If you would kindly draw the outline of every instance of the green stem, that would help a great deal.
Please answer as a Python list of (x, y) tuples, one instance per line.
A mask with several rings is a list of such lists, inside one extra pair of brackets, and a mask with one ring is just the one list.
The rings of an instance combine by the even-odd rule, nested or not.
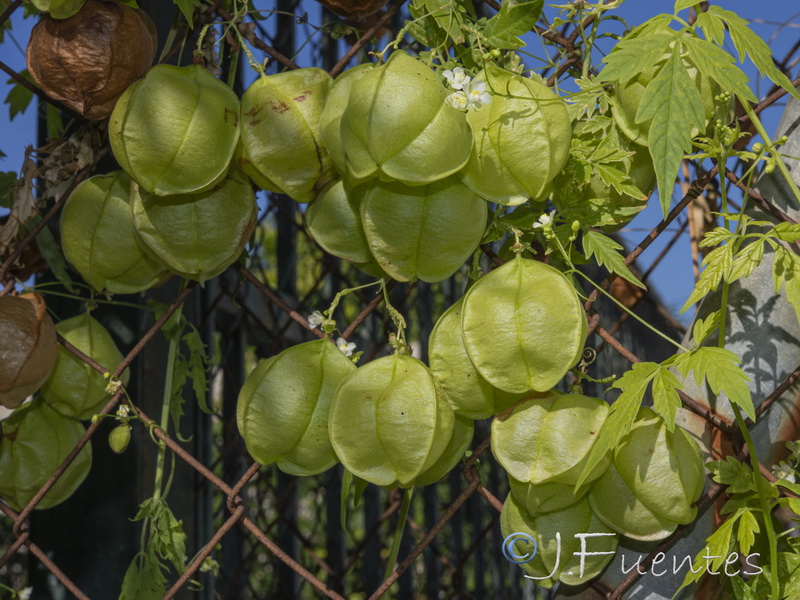
[(91, 302), (99, 304), (104, 304), (122, 307), (126, 307), (141, 310), (152, 310), (148, 307), (140, 304), (108, 300), (102, 300), (94, 298), (88, 298), (72, 294), (39, 289), (34, 286), (32, 287), (24, 287), (24, 291), (34, 291), (37, 293), (45, 295), (57, 296), (82, 301)]
[[(180, 336), (179, 333), (169, 339), (169, 345), (161, 416), (160, 421), (160, 427), (165, 433), (168, 429), (170, 414), (170, 408), (173, 392), (173, 381), (174, 369), (180, 342)], [(162, 486), (166, 453), (166, 445), (164, 441), (160, 440), (158, 446), (158, 452), (156, 468), (153, 500), (158, 501), (162, 496)], [(182, 305), (175, 311), (175, 318), (180, 321), (182, 309)]]
[(401, 504), (398, 522), (397, 523), (391, 548), (387, 563), (384, 580), (388, 579), (394, 570), (394, 566), (397, 560), (401, 541), (404, 531), (414, 488), (410, 487), (405, 490), (404, 496)]
[[(800, 190), (789, 172), (787, 167), (783, 160), (782, 156), (777, 151), (772, 154), (777, 160), (777, 165), (784, 177), (786, 182), (792, 191), (796, 199), (800, 204)], [(756, 129), (769, 147), (773, 147), (773, 142), (769, 136), (755, 113), (749, 103), (745, 101), (742, 104)]]
[[(749, 455), (756, 482), (760, 506), (764, 518), (765, 530), (767, 535), (770, 553), (771, 590), (772, 600), (778, 600), (777, 561), (777, 540), (773, 526), (768, 497), (769, 490), (765, 488), (766, 482), (760, 471), (760, 466), (756, 451), (749, 431), (738, 406), (731, 401), (730, 405), (733, 411), (737, 425), (749, 450)], [(725, 337), (729, 288), (729, 282), (723, 281), (720, 305), (720, 319), (718, 343), (719, 348), (725, 348)], [(721, 185), (722, 212), (724, 216), (725, 229), (729, 228), (730, 222), (727, 216), (728, 205), (725, 185)], [(724, 173), (727, 156), (723, 155), (719, 161)], [(739, 234), (742, 227), (742, 219), (738, 220), (735, 234)], [(743, 216), (748, 196), (745, 192), (741, 212)], [(755, 119), (755, 114), (750, 116)]]

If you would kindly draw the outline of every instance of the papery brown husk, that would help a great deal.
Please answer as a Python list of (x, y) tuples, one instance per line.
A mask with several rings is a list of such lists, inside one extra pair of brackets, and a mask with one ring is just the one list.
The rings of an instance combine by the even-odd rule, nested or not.
[(359, 21), (376, 12), (386, 4), (388, 0), (316, 0), (320, 3), (327, 7), (335, 13), (341, 16)]
[(63, 21), (46, 16), (33, 28), (27, 50), (27, 67), (32, 77), (47, 95), (70, 106), (90, 119), (99, 120), (110, 115), (120, 95), (136, 80), (145, 74), (152, 64), (155, 54), (157, 42), (153, 22), (145, 13), (116, 2), (89, 0), (78, 13)]
[(50, 374), (54, 365), (58, 349), (54, 324), (47, 313), (45, 303), (42, 297), (34, 293), (17, 296), (8, 296), (0, 297), (0, 374), (0, 405), (13, 409), (18, 407), (29, 395), (38, 390)]

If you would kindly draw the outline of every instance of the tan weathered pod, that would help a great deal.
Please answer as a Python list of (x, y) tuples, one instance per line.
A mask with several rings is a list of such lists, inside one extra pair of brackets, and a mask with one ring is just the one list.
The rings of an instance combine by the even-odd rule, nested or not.
[(355, 20), (361, 20), (368, 16), (372, 15), (386, 5), (388, 0), (316, 0), (338, 15)]
[(65, 18), (52, 8), (56, 2), (50, 2), (51, 10), (32, 30), (26, 53), (28, 71), (36, 82), (48, 96), (65, 103), (90, 119), (104, 119), (111, 114), (118, 99), (132, 83), (144, 75), (153, 63), (157, 45), (155, 27), (146, 13), (117, 2), (89, 0), (75, 15)]
[[(101, 409), (110, 398), (106, 388), (108, 383), (103, 374), (93, 368), (64, 347), (59, 347), (55, 368), (43, 386), (41, 393), (48, 405), (63, 415), (85, 420), (89, 419)], [(112, 373), (118, 367), (123, 358), (110, 333), (102, 324), (87, 313), (58, 322), (56, 330), (64, 339)], [(123, 384), (128, 383), (129, 371), (126, 369), (120, 378)]]
[(17, 407), (31, 394), (38, 390), (50, 374), (55, 363), (58, 349), (54, 324), (47, 312), (45, 302), (39, 294), (31, 293), (18, 296), (0, 296), (0, 405), (13, 409)]
[(320, 117), (325, 106), (328, 91), (333, 81), (327, 72), (317, 68), (304, 68), (257, 78), (241, 98), (241, 137), (237, 153), (237, 163), (260, 187), (275, 192), (284, 193), (301, 203), (310, 202), (319, 191), (335, 179), (333, 164), (321, 141), (319, 129)]
[(131, 294), (146, 290), (158, 283), (166, 272), (166, 265), (143, 250), (134, 226), (130, 208), (131, 180), (122, 170), (105, 175), (95, 176), (80, 183), (69, 197), (62, 211), (60, 224), (62, 248), (67, 259), (78, 271), (86, 282), (99, 291), (124, 294)]
[[(75, 419), (63, 416), (46, 404), (40, 397), (25, 405), (4, 421), (0, 438), (0, 496), (13, 508), (18, 511), (25, 507), (63, 462), (85, 433), (83, 425)], [(36, 506), (37, 509), (51, 508), (69, 498), (85, 479), (91, 467), (92, 459), (91, 441), (87, 443)]]
[(123, 169), (147, 192), (162, 195), (197, 193), (210, 189), (225, 177), (239, 139), (239, 99), (233, 91), (199, 64), (182, 67), (161, 64), (149, 70), (145, 77), (128, 88), (118, 101), (109, 121), (109, 140), (115, 157)]
[(693, 505), (704, 488), (705, 472), (701, 453), (696, 443), (684, 429), (677, 427), (671, 433), (661, 418), (648, 408), (641, 407), (632, 428), (616, 448), (611, 466), (594, 484), (589, 493), (589, 499), (595, 512), (601, 520), (614, 530), (635, 540), (652, 541), (667, 537), (680, 525), (694, 521), (698, 509)]
[(232, 171), (230, 175), (212, 189), (201, 193), (170, 196), (160, 196), (144, 193), (135, 187), (131, 199), (131, 207), (134, 225), (145, 249), (177, 275), (203, 282), (221, 273), (239, 257), (255, 226), (257, 208), (251, 182), (241, 172)]
[[(618, 536), (611, 530), (594, 514), (588, 501), (584, 499), (560, 510), (533, 516), (510, 494), (506, 499), (501, 516), (501, 529), (504, 540), (504, 552), (508, 558), (522, 567), (528, 577), (534, 579), (538, 585), (549, 588), (559, 581), (566, 585), (577, 586), (589, 582), (603, 571), (616, 553)], [(585, 550), (582, 554), (582, 541), (585, 545)]]

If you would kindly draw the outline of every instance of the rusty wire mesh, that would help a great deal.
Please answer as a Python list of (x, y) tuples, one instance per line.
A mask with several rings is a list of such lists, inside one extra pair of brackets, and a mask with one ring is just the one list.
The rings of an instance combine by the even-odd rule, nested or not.
[[(500, 545), (498, 519), (508, 484), (490, 455), (488, 422), (477, 422), (473, 452), (458, 470), (417, 497), (408, 520), (408, 536), (397, 566), (386, 580), (381, 581), (383, 543), (401, 503), (398, 491), (367, 490), (359, 534), (351, 538), (329, 534), (337, 525), (341, 471), (337, 468), (315, 478), (292, 478), (261, 467), (248, 457), (231, 416), (220, 405), (210, 419), (211, 451), (201, 458), (192, 454), (181, 441), (156, 426), (152, 431), (196, 477), (197, 487), (189, 492), (211, 494), (211, 525), (205, 538), (195, 540), (198, 551), (184, 573), (175, 578), (165, 598), (174, 597), (196, 580), (209, 581), (200, 568), (226, 538), (239, 535), (242, 561), (213, 585), (220, 597), (280, 597), (379, 598), (405, 586), (405, 597), (520, 597), (520, 578), (514, 566), (497, 560)], [(252, 358), (272, 355), (301, 339), (321, 333), (308, 327), (306, 315), (329, 299), (338, 289), (362, 282), (359, 272), (322, 252), (309, 237), (292, 202), (270, 194), (265, 202), (260, 223), (279, 234), (267, 249), (254, 248), (250, 266), (236, 265), (203, 290), (193, 282), (172, 296), (166, 311), (146, 328), (113, 374), (119, 376), (156, 338), (168, 318), (192, 296), (205, 296), (197, 326), (203, 329), (209, 316), (227, 302), (245, 316), (245, 327), (259, 331)], [(23, 510), (16, 512), (0, 501), (5, 518), (0, 535), (0, 569), (36, 560), (76, 598), (89, 598), (38, 544), (29, 524), (33, 510), (81, 450), (101, 430), (101, 421), (89, 425), (80, 442)], [(426, 340), (434, 315), (457, 299), (466, 278), (463, 274), (439, 285), (397, 283), (392, 291), (392, 302), (404, 314), (414, 313), (412, 339)], [(389, 320), (382, 308), (382, 296), (360, 292), (344, 304), (342, 315), (351, 315), (342, 337), (357, 337), (368, 361), (386, 350)], [(602, 367), (639, 362), (640, 358), (620, 338), (630, 324), (626, 315), (604, 306), (595, 290), (584, 305), (599, 356), (608, 358)], [(645, 280), (690, 226), (685, 211), (718, 177), (718, 167), (686, 179), (685, 194), (666, 217), (625, 257), (629, 266), (671, 225), (678, 224), (671, 240), (643, 275)], [(93, 173), (109, 150), (99, 149), (92, 164), (77, 173), (71, 186), (13, 249), (0, 267), (1, 295), (14, 293), (14, 265), (40, 232), (53, 221), (77, 184)], [(395, 0), (328, 70), (335, 76), (394, 19), (404, 1)], [(294, 261), (304, 258), (310, 267), (298, 284), (296, 264), (293, 283), (270, 280), (269, 252), (277, 252), (279, 263), (288, 259), (280, 245), (288, 238), (297, 238), (287, 249)], [(560, 64), (550, 77), (550, 84), (581, 61), (574, 49), (579, 31), (540, 32), (559, 48)], [(214, 367), (222, 389), (235, 396), (247, 349), (244, 343)], [(744, 457), (740, 435), (733, 425), (683, 393), (682, 402), (730, 440), (735, 451)], [(800, 377), (800, 367), (757, 405), (759, 417)], [(634, 569), (615, 590), (593, 585), (599, 598), (621, 598), (641, 575)], [(257, 35), (253, 45), (284, 67), (297, 68), (293, 61)], [(744, 190), (759, 208), (780, 221), (796, 222), (755, 192)], [(726, 491), (713, 483), (697, 503), (702, 514)], [(642, 568), (682, 536), (686, 527), (681, 526), (642, 561)], [(784, 90), (771, 90), (754, 110), (758, 114), (786, 95)], [(61, 345), (103, 374), (107, 370), (61, 338)], [(484, 245), (485, 264), (503, 264), (492, 245)], [(111, 414), (123, 398), (122, 390), (111, 397), (100, 413)], [(212, 20), (219, 6), (208, 6), (196, 26)], [(0, 17), (3, 23), (23, 2), (15, 0)], [(724, 182), (742, 187), (734, 173), (726, 170)], [(153, 421), (137, 401), (135, 408), (143, 422)], [(0, 68), (16, 80), (26, 80), (0, 62)], [(648, 297), (640, 294), (629, 305), (635, 309)], [(247, 298), (255, 289), (262, 300), (248, 303)], [(740, 126), (746, 127), (749, 118), (739, 115)], [(606, 288), (615, 282), (612, 275), (603, 281)], [(497, 2), (484, 0), (486, 5), (497, 11)], [(436, 583), (447, 580), (447, 592)], [(764, 467), (764, 476), (775, 479)]]

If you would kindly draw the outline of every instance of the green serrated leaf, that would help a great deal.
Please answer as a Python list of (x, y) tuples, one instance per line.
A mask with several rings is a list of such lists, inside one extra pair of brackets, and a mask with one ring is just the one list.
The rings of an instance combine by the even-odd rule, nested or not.
[(678, 14), (681, 11), (695, 6), (700, 3), (696, 0), (676, 0), (674, 7), (674, 14)]
[(651, 121), (648, 136), (649, 148), (657, 178), (662, 210), (665, 218), (669, 211), (675, 180), (684, 154), (691, 149), (692, 130), (703, 130), (705, 123), (704, 105), (700, 94), (681, 57), (681, 44), (675, 43), (670, 56), (656, 77), (648, 84), (643, 93), (636, 117), (637, 122)]
[(214, 411), (208, 406), (207, 399), (207, 392), (208, 388), (207, 377), (207, 373), (209, 361), (206, 351), (206, 347), (202, 340), (199, 331), (190, 323), (190, 329), (183, 338), (189, 354), (187, 361), (188, 376), (192, 382), (192, 388), (201, 410), (207, 414), (213, 414)]
[(738, 96), (743, 101), (755, 102), (758, 100), (748, 86), (749, 78), (741, 69), (735, 65), (735, 58), (723, 49), (709, 41), (687, 36), (682, 41), (691, 59), (703, 75), (716, 81), (722, 89)]
[(728, 456), (725, 460), (712, 461), (707, 463), (706, 466), (711, 473), (714, 481), (722, 485), (728, 486), (728, 492), (732, 494), (739, 494), (757, 491), (757, 485), (754, 479), (752, 470), (749, 465), (732, 456)]
[[(9, 119), (13, 120), (17, 114), (23, 114), (29, 106), (34, 95), (33, 92), (11, 77), (6, 83), (12, 87), (3, 102), (9, 105)], [(32, 84), (36, 85), (28, 71), (25, 70), (18, 73)]]
[(743, 511), (739, 523), (737, 534), (737, 540), (739, 544), (740, 551), (742, 555), (747, 555), (755, 542), (755, 536), (760, 530), (757, 520), (751, 511)]
[(624, 259), (618, 251), (624, 248), (622, 246), (609, 237), (601, 233), (593, 231), (588, 231), (582, 236), (584, 253), (587, 259), (593, 256), (598, 265), (604, 266), (611, 272), (618, 275), (627, 281), (643, 289), (647, 289), (644, 285), (630, 270), (624, 262)]
[(800, 223), (794, 224), (786, 222), (782, 222), (777, 225), (769, 232), (765, 235), (776, 238), (789, 243), (800, 241)]
[(707, 255), (703, 261), (704, 268), (695, 287), (680, 312), (685, 312), (688, 308), (701, 300), (709, 293), (716, 290), (721, 281), (726, 278), (731, 268), (733, 259), (731, 245), (726, 245), (715, 248)]
[(762, 238), (755, 240), (743, 249), (738, 252), (733, 261), (731, 269), (725, 280), (731, 283), (741, 278), (749, 277), (758, 265), (760, 264), (764, 254), (764, 240)]
[(751, 380), (739, 366), (742, 361), (737, 355), (727, 349), (715, 347), (699, 347), (687, 353), (678, 355), (679, 359), (674, 365), (685, 378), (691, 370), (698, 386), (702, 385), (705, 379), (715, 396), (725, 394), (729, 401), (737, 405), (754, 421), (756, 420), (755, 411), (748, 384)]
[[(72, 280), (68, 272), (66, 261), (51, 231), (48, 227), (44, 227), (36, 237), (36, 243), (42, 257), (47, 263), (53, 273), (66, 289), (75, 294), (79, 293)], [(31, 219), (26, 227), (34, 227), (41, 219), (38, 215)]]
[(698, 245), (701, 247), (709, 247), (716, 246), (726, 240), (730, 239), (733, 235), (731, 231), (723, 227), (719, 226), (704, 235), (704, 239), (700, 241)]
[(186, 569), (186, 535), (183, 530), (182, 521), (177, 520), (169, 506), (162, 498), (155, 505), (151, 518), (151, 546), (158, 557), (171, 563), (180, 574)]
[(722, 316), (722, 310), (717, 310), (708, 315), (705, 319), (696, 319), (693, 326), (693, 338), (695, 346), (700, 346), (710, 334), (714, 332), (719, 327)]
[(713, 42), (718, 46), (722, 46), (724, 42), (725, 32), (724, 22), (718, 16), (708, 12), (701, 12), (697, 17), (695, 25), (701, 29), (706, 40)]
[(777, 68), (772, 59), (772, 52), (768, 44), (750, 29), (748, 22), (733, 12), (714, 5), (708, 10), (726, 23), (733, 43), (739, 55), (739, 62), (743, 62), (747, 54), (760, 72), (788, 92), (798, 100), (800, 100), (800, 94), (792, 85), (788, 77)]
[(587, 462), (577, 482), (576, 488), (580, 487), (588, 476), (594, 469), (630, 430), (640, 407), (647, 387), (661, 368), (658, 363), (643, 362), (633, 364), (631, 369), (615, 382), (611, 387), (623, 391), (611, 406), (608, 417), (599, 432), (596, 440), (588, 457)]
[(125, 575), (119, 600), (159, 600), (165, 595), (167, 580), (163, 572), (165, 566), (158, 559), (153, 552), (141, 552), (134, 557)]
[(674, 431), (677, 410), (681, 405), (681, 400), (676, 390), (684, 388), (679, 380), (668, 368), (661, 366), (659, 370), (655, 373), (652, 384), (653, 408), (663, 419), (669, 431)]
[(543, 5), (543, 0), (505, 0), (499, 12), (487, 21), (484, 34), (492, 47), (499, 49), (515, 49), (526, 45), (518, 37), (533, 29), (540, 17)]
[(600, 72), (598, 79), (604, 82), (617, 82), (624, 83), (643, 72), (649, 71), (663, 59), (665, 53), (669, 52), (669, 47), (676, 39), (674, 34), (660, 32), (649, 35), (621, 40), (609, 54), (602, 60), (607, 64)]

